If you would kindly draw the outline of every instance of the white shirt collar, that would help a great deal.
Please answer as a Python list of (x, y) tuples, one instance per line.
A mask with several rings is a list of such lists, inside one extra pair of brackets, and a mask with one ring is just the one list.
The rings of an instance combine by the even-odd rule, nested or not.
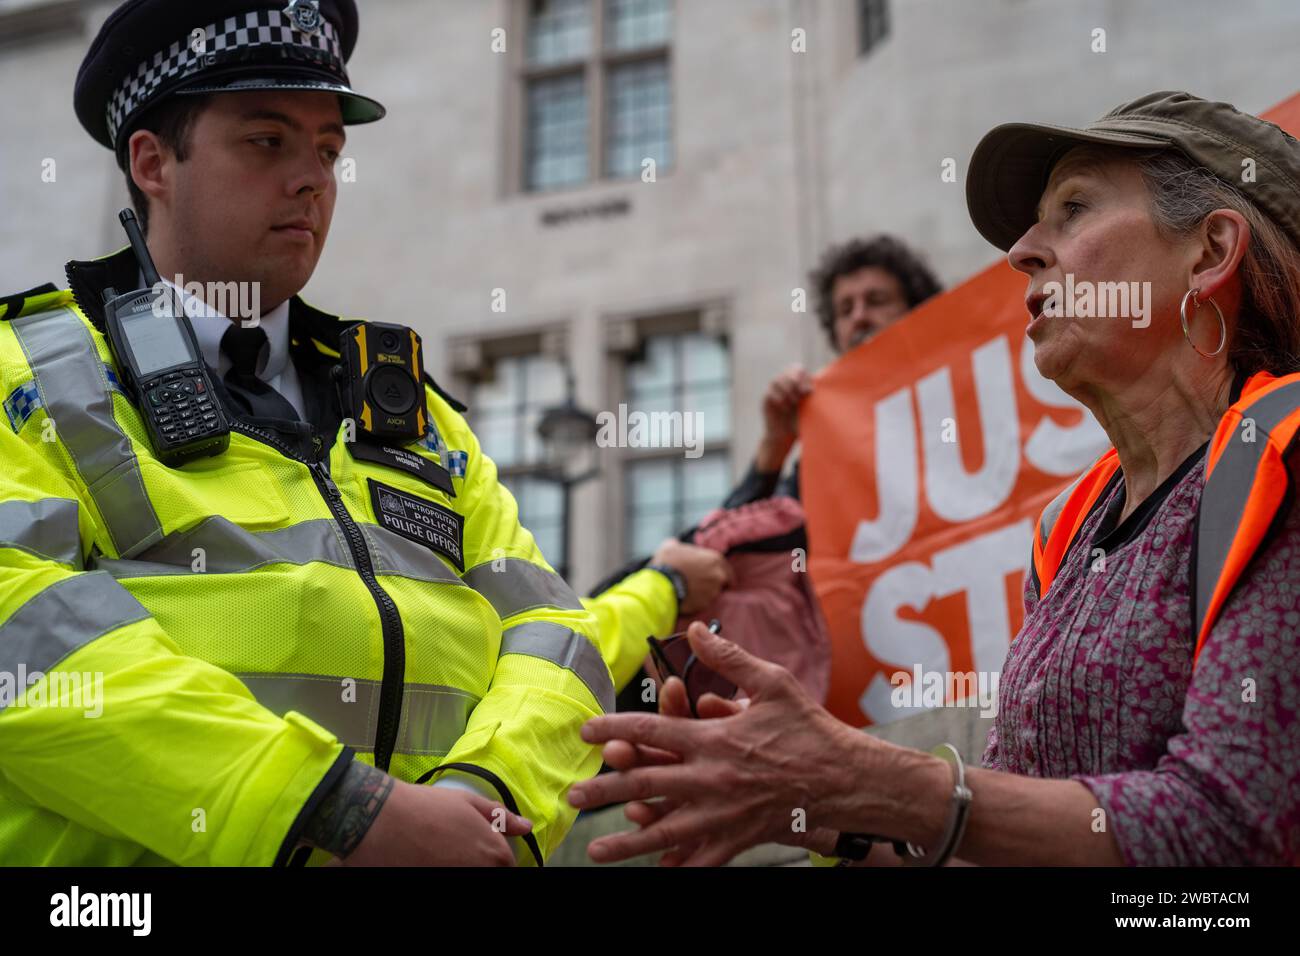
[[(220, 351), (221, 340), (232, 321), (212, 308), (205, 302), (191, 297), (169, 280), (161, 280), (181, 295), (204, 360), (222, 378), (230, 368), (230, 359)], [(268, 384), (276, 379), (285, 369), (289, 362), (289, 329), (288, 316), (290, 300), (287, 299), (274, 309), (262, 315), (259, 323), (265, 332), (270, 346), (269, 355), (256, 371), (257, 377)], [(143, 275), (140, 280), (143, 286)]]

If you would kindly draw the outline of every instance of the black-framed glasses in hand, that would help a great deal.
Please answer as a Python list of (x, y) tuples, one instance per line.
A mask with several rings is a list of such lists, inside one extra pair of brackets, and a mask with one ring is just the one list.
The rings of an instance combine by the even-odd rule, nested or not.
[[(661, 640), (652, 636), (647, 638), (652, 659), (662, 685), (671, 676), (676, 676), (684, 682), (692, 716), (698, 717), (697, 702), (707, 692), (729, 700), (738, 693), (738, 687), (700, 662), (692, 650), (685, 632), (680, 632)], [(715, 633), (721, 633), (721, 623), (715, 619), (710, 624), (710, 630)]]

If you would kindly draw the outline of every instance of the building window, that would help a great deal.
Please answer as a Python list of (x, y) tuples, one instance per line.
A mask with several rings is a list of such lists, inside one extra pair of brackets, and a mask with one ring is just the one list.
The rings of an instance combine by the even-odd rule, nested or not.
[(619, 178), (640, 175), (645, 158), (654, 160), (657, 170), (668, 167), (670, 160), (670, 104), (667, 63), (663, 60), (646, 60), (612, 67), (609, 74), (605, 172), (609, 177)]
[(529, 139), (528, 178), (530, 188), (540, 190), (581, 183), (588, 179), (588, 151), (587, 99), (582, 75), (565, 75), (533, 81), (528, 90)]
[(562, 553), (564, 519), (561, 489), (557, 484), (534, 477), (543, 457), (537, 426), (543, 410), (562, 401), (565, 393), (563, 365), (555, 359), (535, 353), (498, 357), (485, 363), (484, 372), (472, 387), (471, 422), (483, 450), (497, 465), (499, 478), (514, 496), (518, 504), (520, 521), (533, 535), (540, 550), (552, 567), (564, 567), (567, 556)]
[(543, 66), (585, 59), (589, 55), (591, 44), (591, 31), (590, 0), (534, 0), (530, 4), (528, 39), (528, 60), (532, 66)]
[(544, 191), (604, 178), (624, 178), (640, 175), (646, 158), (654, 161), (657, 174), (672, 165), (671, 104), (669, 50), (671, 35), (671, 0), (527, 0), (525, 59), (523, 78), (525, 124), (522, 180), (525, 191)]
[(606, 6), (605, 31), (605, 47), (614, 51), (625, 51), (666, 45), (670, 39), (671, 18), (668, 0), (608, 0)]
[[(730, 368), (726, 345), (717, 338), (697, 332), (650, 335), (646, 337), (642, 356), (628, 363), (625, 376), (627, 413), (642, 412), (652, 423), (657, 412), (661, 422), (670, 421), (674, 413), (681, 414), (683, 426), (678, 432), (683, 440), (696, 439), (702, 443), (703, 454), (689, 459), (683, 447), (630, 448), (624, 471), (624, 498), (626, 510), (625, 550), (627, 559), (651, 554), (664, 538), (674, 536), (689, 528), (709, 511), (720, 506), (730, 487), (730, 472), (727, 442), (730, 436)], [(693, 416), (701, 428), (686, 424), (685, 416)], [(666, 429), (658, 430), (659, 438), (666, 437)]]
[(888, 0), (858, 0), (859, 55), (865, 55), (886, 39), (889, 32), (889, 17)]

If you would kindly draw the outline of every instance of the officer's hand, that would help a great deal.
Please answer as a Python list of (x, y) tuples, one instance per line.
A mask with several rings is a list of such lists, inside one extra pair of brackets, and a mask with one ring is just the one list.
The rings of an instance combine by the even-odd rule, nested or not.
[(721, 590), (731, 582), (732, 575), (730, 566), (723, 555), (713, 550), (684, 543), (675, 539), (666, 539), (652, 557), (651, 563), (668, 565), (683, 575), (687, 590), (686, 598), (679, 607), (679, 614), (686, 615), (695, 613), (708, 607), (717, 597)]
[(500, 804), (476, 793), (454, 788), (410, 784), (399, 781), (358, 847), (341, 862), (345, 865), (430, 866), (512, 866), (515, 858), (505, 836), (521, 835), (531, 830), (531, 822), (510, 812)]
[(798, 405), (813, 389), (811, 378), (802, 366), (795, 364), (773, 379), (765, 392), (762, 404), (764, 423), (764, 432), (756, 457), (757, 470), (768, 472), (779, 471), (798, 434)]

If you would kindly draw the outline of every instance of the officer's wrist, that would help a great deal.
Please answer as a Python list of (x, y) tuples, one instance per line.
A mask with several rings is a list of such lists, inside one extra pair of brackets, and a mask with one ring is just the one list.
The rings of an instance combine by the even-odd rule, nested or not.
[(304, 828), (302, 842), (314, 848), (321, 849), (340, 857), (346, 857), (355, 850), (369, 830), (394, 788), (395, 778), (386, 773), (366, 764), (354, 761), (332, 789), (321, 801)]
[(688, 587), (685, 577), (681, 572), (667, 564), (658, 563), (647, 565), (646, 570), (655, 571), (667, 578), (673, 590), (679, 611), (686, 601), (688, 592)]

